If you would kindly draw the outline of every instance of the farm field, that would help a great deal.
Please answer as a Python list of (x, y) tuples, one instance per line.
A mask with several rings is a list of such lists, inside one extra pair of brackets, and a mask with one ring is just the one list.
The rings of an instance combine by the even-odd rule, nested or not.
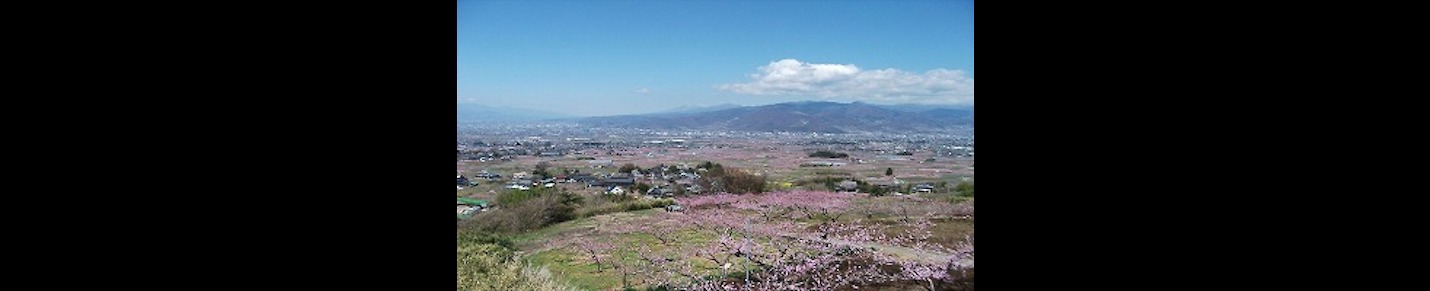
[[(972, 158), (938, 158), (924, 152), (901, 156), (854, 152), (844, 159), (808, 158), (808, 150), (799, 146), (753, 147), (707, 148), (640, 148), (622, 151), (590, 151), (558, 157), (517, 156), (497, 161), (458, 161), (459, 173), (496, 173), (504, 176), (500, 180), (472, 179), (481, 185), (460, 189), (457, 196), (496, 201), (533, 190), (537, 197), (565, 195), (571, 218), (525, 229), (495, 230), (502, 220), (540, 220), (546, 217), (517, 218), (501, 204), (466, 221), (459, 221), (458, 236), (497, 237), (513, 270), (530, 273), (526, 277), (539, 277), (556, 290), (718, 290), (749, 287), (758, 290), (973, 290), (973, 263), (974, 211)], [(665, 198), (635, 194), (609, 195), (606, 188), (580, 183), (556, 183), (548, 189), (518, 190), (504, 188), (513, 174), (534, 172), (539, 163), (549, 172), (620, 176), (617, 166), (628, 164), (644, 169), (660, 166), (697, 165), (713, 160), (722, 166), (763, 177), (764, 193), (700, 193)], [(893, 191), (879, 194), (833, 191), (824, 184), (807, 182), (814, 178), (846, 179), (896, 185)], [(800, 167), (809, 161), (841, 160), (843, 165), (828, 167)], [(939, 185), (924, 193), (899, 192), (914, 184)], [(669, 181), (653, 178), (638, 181), (668, 187)], [(609, 166), (592, 166), (591, 160), (610, 160)], [(679, 205), (678, 211), (669, 211), (668, 205)]]

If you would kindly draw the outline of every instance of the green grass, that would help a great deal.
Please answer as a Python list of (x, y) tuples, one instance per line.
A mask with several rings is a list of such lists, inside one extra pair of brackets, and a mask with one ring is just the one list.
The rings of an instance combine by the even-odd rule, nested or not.
[(574, 287), (584, 290), (607, 290), (620, 288), (620, 274), (608, 268), (602, 272), (597, 272), (597, 266), (588, 258), (577, 253), (563, 250), (550, 250), (540, 252), (527, 256), (528, 262), (535, 266), (545, 266), (555, 276), (560, 278)]
[(617, 220), (648, 216), (665, 211), (662, 209), (648, 209), (646, 210), (616, 213), (592, 217), (582, 218), (552, 225), (536, 230), (512, 235), (511, 239), (520, 249), (530, 249), (552, 237), (557, 237), (564, 234), (580, 231), (586, 231), (595, 228), (604, 223), (609, 223), (610, 220)]

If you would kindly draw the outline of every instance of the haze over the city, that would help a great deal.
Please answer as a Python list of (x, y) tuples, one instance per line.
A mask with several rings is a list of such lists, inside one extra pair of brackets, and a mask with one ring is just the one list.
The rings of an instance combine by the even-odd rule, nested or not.
[(650, 113), (682, 107), (728, 104), (759, 105), (807, 100), (883, 104), (973, 105), (974, 99), (974, 5), (972, 1), (457, 1), (457, 102), (543, 111), (578, 116), (596, 116)]

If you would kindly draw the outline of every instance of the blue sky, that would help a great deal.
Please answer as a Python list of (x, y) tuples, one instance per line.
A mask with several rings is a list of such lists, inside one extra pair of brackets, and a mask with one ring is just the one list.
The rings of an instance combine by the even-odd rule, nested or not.
[(647, 1), (625, 0), (579, 1), (500, 1), (458, 0), (457, 5), (457, 102), (536, 109), (588, 116), (654, 112), (681, 106), (724, 104), (755, 105), (804, 100), (857, 101), (880, 103), (972, 104), (974, 67), (974, 1), (851, 1)]

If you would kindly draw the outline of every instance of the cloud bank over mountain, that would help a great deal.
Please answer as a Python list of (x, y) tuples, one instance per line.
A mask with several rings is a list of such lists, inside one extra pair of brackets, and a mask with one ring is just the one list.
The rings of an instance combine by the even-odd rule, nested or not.
[(758, 73), (751, 75), (752, 82), (716, 85), (717, 89), (741, 94), (775, 96), (804, 96), (840, 100), (863, 101), (881, 103), (956, 104), (974, 104), (974, 80), (960, 70), (936, 69), (919, 74), (892, 69), (864, 70), (852, 64), (819, 64), (807, 63), (794, 59), (783, 59), (758, 68)]

